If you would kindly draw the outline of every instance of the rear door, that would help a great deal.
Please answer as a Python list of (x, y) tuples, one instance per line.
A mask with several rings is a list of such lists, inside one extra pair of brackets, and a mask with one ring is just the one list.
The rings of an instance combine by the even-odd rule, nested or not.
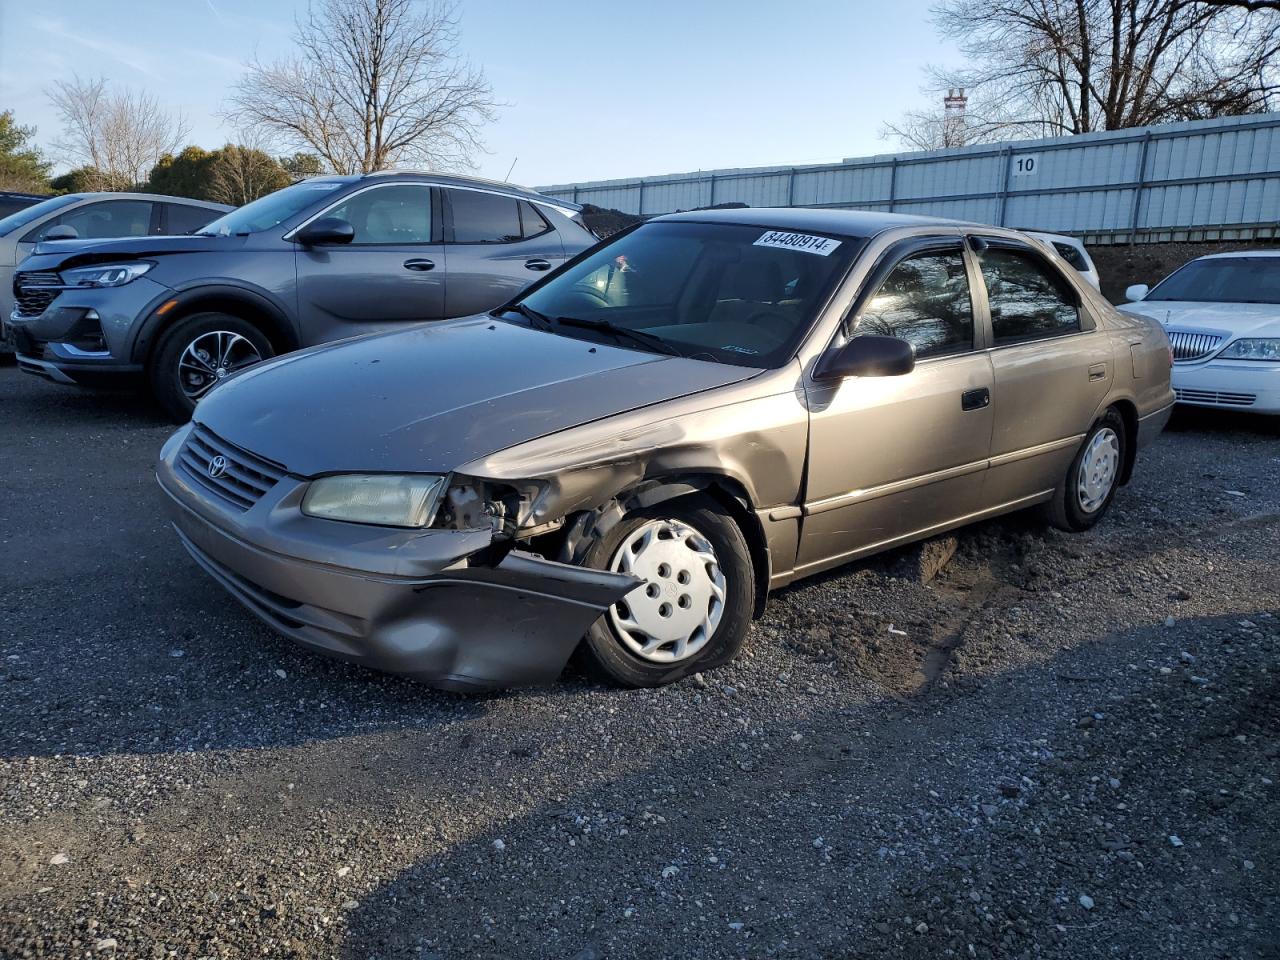
[(350, 244), (296, 247), (299, 318), (304, 345), (383, 330), (408, 322), (442, 319), (444, 315), (446, 250), (440, 239), (441, 228), (436, 190), (427, 183), (401, 183), (376, 184), (348, 195), (310, 219), (333, 216), (351, 223), (355, 236)]
[(995, 418), (984, 501), (1002, 503), (1050, 491), (1061, 481), (1111, 384), (1114, 371), (1109, 341), (1097, 327), (1078, 291), (1056, 267), (1029, 244), (978, 236), (970, 240), (982, 279), (983, 311), (989, 319), (992, 342), (991, 357), (995, 381), (993, 396)]
[(487, 311), (509, 300), (531, 283), (564, 261), (565, 251), (559, 234), (533, 203), (508, 195), (467, 188), (442, 189), (449, 256), (449, 278), (446, 299), (447, 315), (456, 317)]
[(806, 384), (810, 414), (810, 451), (798, 569), (812, 571), (888, 545), (893, 541), (956, 520), (978, 510), (993, 418), (991, 402), (992, 370), (976, 315), (973, 275), (959, 236), (906, 241), (890, 249), (872, 272), (848, 322), (852, 335), (871, 334), (907, 339), (916, 349), (916, 369), (904, 376), (851, 378)]

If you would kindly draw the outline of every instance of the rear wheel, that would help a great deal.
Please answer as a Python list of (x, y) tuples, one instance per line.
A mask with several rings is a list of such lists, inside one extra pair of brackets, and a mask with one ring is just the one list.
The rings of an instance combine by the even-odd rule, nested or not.
[(754, 606), (754, 579), (749, 550), (740, 528), (719, 504), (704, 496), (682, 498), (630, 513), (588, 547), (582, 565), (632, 574), (644, 582), (608, 610), (589, 630), (586, 640), (591, 659), (612, 680), (627, 687), (656, 687), (723, 663), (735, 656), (744, 642)]
[(233, 315), (218, 313), (201, 313), (182, 319), (164, 335), (153, 354), (148, 373), (154, 396), (167, 413), (178, 423), (189, 420), (197, 402), (227, 376), (272, 356), (274, 352), (267, 337), (251, 323)]
[(1127, 429), (1123, 419), (1115, 409), (1109, 409), (1092, 427), (1086, 435), (1080, 450), (1072, 461), (1062, 485), (1050, 505), (1049, 514), (1051, 523), (1060, 529), (1075, 532), (1087, 530), (1097, 523), (1109, 508), (1117, 489), (1127, 450)]

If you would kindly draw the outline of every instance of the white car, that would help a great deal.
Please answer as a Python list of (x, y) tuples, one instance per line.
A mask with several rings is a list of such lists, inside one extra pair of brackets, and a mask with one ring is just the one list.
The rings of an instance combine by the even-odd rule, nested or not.
[(1028, 231), (1029, 235), (1046, 243), (1064, 260), (1079, 273), (1096, 289), (1100, 289), (1100, 282), (1098, 272), (1082, 241), (1075, 237), (1032, 231)]
[(1190, 405), (1244, 410), (1257, 413), (1280, 414), (1280, 251), (1255, 251), (1211, 255), (1192, 260), (1151, 289), (1145, 283), (1128, 287), (1121, 310), (1157, 320), (1165, 329), (1175, 357), (1172, 380), (1177, 402)]

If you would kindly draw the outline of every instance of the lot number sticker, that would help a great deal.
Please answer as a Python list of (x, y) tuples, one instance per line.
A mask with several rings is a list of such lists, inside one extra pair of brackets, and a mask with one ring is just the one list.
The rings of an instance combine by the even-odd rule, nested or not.
[(1013, 176), (1026, 176), (1035, 175), (1038, 171), (1040, 160), (1039, 155), (1033, 154), (1025, 154), (1013, 157), (1011, 172)]
[(826, 257), (840, 246), (840, 242), (825, 237), (778, 231), (769, 231), (756, 240), (752, 245), (797, 250)]

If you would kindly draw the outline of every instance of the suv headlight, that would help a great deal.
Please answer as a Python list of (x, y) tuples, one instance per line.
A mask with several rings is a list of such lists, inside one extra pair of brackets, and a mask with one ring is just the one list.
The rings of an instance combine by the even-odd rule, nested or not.
[(71, 269), (62, 272), (61, 276), (65, 284), (74, 286), (91, 287), (114, 287), (126, 284), (148, 272), (155, 265), (150, 262), (141, 261), (129, 263), (98, 265)]
[(301, 511), (310, 516), (334, 520), (378, 525), (415, 528), (428, 526), (446, 478), (441, 475), (372, 475), (350, 474), (324, 477), (312, 482), (302, 500)]
[(1280, 361), (1280, 338), (1268, 339), (1243, 339), (1237, 340), (1230, 344), (1219, 354), (1219, 358), (1265, 361)]

